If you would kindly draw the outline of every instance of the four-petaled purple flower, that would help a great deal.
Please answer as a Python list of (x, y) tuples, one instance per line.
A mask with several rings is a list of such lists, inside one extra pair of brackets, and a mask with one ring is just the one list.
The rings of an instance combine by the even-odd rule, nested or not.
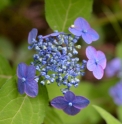
[[(107, 64), (105, 72), (108, 77), (111, 77), (115, 75), (116, 74), (120, 73), (121, 69), (122, 64), (121, 66), (122, 62), (122, 60), (119, 58), (115, 58), (112, 60)], [(119, 75), (118, 74), (118, 76), (119, 76)]]
[(95, 30), (91, 28), (89, 24), (84, 18), (79, 17), (74, 21), (74, 25), (72, 25), (69, 29), (69, 31), (73, 34), (77, 36), (81, 36), (86, 43), (89, 44), (93, 42), (91, 41), (95, 41), (99, 39), (99, 35), (98, 34)]
[(38, 85), (34, 78), (35, 78), (36, 69), (35, 68), (33, 65), (27, 66), (26, 64), (22, 63), (20, 63), (17, 68), (18, 83), (18, 89), (20, 94), (24, 94), (25, 92), (28, 96), (32, 97), (36, 97), (38, 93)]
[(119, 82), (114, 86), (110, 88), (109, 92), (110, 96), (114, 99), (115, 104), (120, 105), (122, 105), (122, 81)]
[(87, 105), (88, 107), (89, 101), (89, 100), (81, 96), (75, 96), (75, 94), (70, 91), (67, 91), (64, 96), (63, 98), (63, 96), (59, 96), (55, 98), (51, 101), (51, 105), (56, 108), (61, 109), (66, 113), (69, 115), (75, 115), (80, 112), (80, 110), (86, 107)]
[(86, 49), (86, 55), (89, 60), (88, 60), (87, 64), (87, 68), (88, 70), (93, 72), (93, 76), (94, 74), (95, 78), (100, 79), (103, 77), (104, 71), (103, 70), (105, 69), (106, 65), (106, 58), (104, 53), (100, 51), (96, 51), (96, 49), (94, 47), (90, 46), (89, 45)]

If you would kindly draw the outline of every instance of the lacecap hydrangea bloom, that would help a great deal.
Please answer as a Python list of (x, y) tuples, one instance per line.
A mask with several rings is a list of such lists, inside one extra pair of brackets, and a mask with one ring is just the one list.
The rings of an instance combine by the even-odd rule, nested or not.
[[(85, 42), (89, 44), (93, 41), (96, 41), (99, 37), (99, 36), (96, 31), (92, 29), (86, 20), (80, 17), (78, 18), (77, 18), (75, 22), (74, 27), (71, 26), (69, 29), (70, 32), (74, 34), (74, 35), (56, 31), (50, 34), (45, 36), (39, 35), (37, 29), (33, 28), (29, 33), (28, 38), (28, 44), (29, 44), (28, 48), (29, 50), (33, 49), (37, 52), (33, 55), (33, 61), (31, 62), (31, 66), (27, 66), (25, 70), (21, 68), (27, 65), (21, 64), (18, 65), (18, 70), (22, 71), (25, 75), (21, 77), (17, 76), (19, 77), (17, 78), (22, 78), (20, 82), (18, 80), (18, 87), (20, 94), (25, 93), (29, 96), (31, 97), (35, 97), (38, 93), (37, 87), (41, 84), (41, 85), (50, 84), (56, 82), (58, 87), (59, 86), (63, 85), (66, 87), (60, 90), (64, 96), (59, 96), (55, 98), (51, 101), (51, 105), (57, 108), (61, 109), (66, 113), (70, 115), (74, 115), (78, 113), (81, 109), (86, 107), (89, 103), (89, 100), (82, 96), (75, 96), (70, 90), (71, 86), (78, 87), (80, 81), (78, 77), (80, 76), (84, 76), (86, 67), (87, 64), (89, 70), (90, 66), (90, 61), (94, 61), (91, 66), (94, 66), (93, 73), (99, 72), (99, 75), (93, 75), (98, 79), (102, 78), (103, 74), (103, 70), (105, 67), (105, 62), (106, 62), (104, 54), (96, 51), (94, 53), (94, 58), (91, 58), (89, 52), (94, 51), (94, 48), (90, 46), (90, 47), (87, 48), (87, 52), (88, 62), (85, 60), (79, 61), (79, 58), (77, 57), (78, 51), (81, 47), (82, 46), (76, 44), (81, 36), (85, 41)], [(33, 72), (33, 74), (29, 73), (25, 76), (26, 74), (26, 70), (29, 72), (29, 70)], [(37, 93), (33, 94), (35, 93), (28, 93), (28, 91), (35, 92)], [(30, 81), (29, 87), (28, 84), (28, 78)], [(35, 76), (35, 71), (37, 72)], [(41, 81), (39, 80), (41, 77)], [(29, 77), (31, 76), (32, 78)]]
[[(76, 88), (79, 84), (79, 80), (80, 81), (77, 77), (81, 75), (84, 75), (84, 70), (86, 66), (86, 62), (88, 61), (83, 60), (82, 63), (82, 65), (78, 64), (79, 58), (73, 56), (78, 54), (78, 52), (76, 49), (81, 47), (80, 45), (76, 45), (75, 47), (75, 44), (78, 40), (79, 36), (78, 38), (77, 36), (71, 37), (71, 35), (58, 32), (56, 32), (50, 35), (45, 36), (39, 35), (38, 38), (38, 42), (35, 38), (37, 34), (33, 28), (29, 34), (29, 38), (30, 36), (28, 43), (30, 44), (29, 49), (33, 49), (32, 48), (36, 50), (37, 54), (34, 54), (33, 57), (34, 61), (30, 64), (34, 65), (37, 71), (41, 73), (40, 74), (38, 77), (43, 77), (43, 79), (40, 83), (44, 85), (46, 83), (51, 84), (49, 83), (57, 82), (57, 86), (64, 85), (67, 87), (64, 89), (62, 89), (63, 94), (64, 93), (69, 90), (72, 85), (74, 85)], [(30, 34), (34, 35), (33, 36), (32, 38)], [(31, 43), (30, 41), (31, 38)], [(50, 74), (51, 73), (53, 74)]]

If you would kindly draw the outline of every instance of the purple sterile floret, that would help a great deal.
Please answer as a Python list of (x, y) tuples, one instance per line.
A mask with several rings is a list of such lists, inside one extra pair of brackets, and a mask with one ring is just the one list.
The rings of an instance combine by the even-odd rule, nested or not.
[(113, 76), (116, 74), (121, 71), (121, 59), (119, 58), (115, 58), (112, 60), (107, 64), (105, 72), (108, 77), (112, 77)]
[(95, 41), (99, 39), (99, 35), (98, 34), (95, 30), (91, 28), (89, 24), (84, 18), (80, 17), (79, 17), (74, 21), (74, 25), (72, 25), (69, 29), (69, 31), (73, 34), (77, 36), (81, 36), (86, 43), (89, 44), (93, 42), (91, 41)]
[(21, 64), (18, 64), (17, 70), (18, 82), (18, 90), (20, 94), (24, 94), (25, 92), (28, 96), (32, 97), (36, 97), (38, 93), (38, 85), (34, 78), (35, 78), (36, 69), (35, 68), (33, 65), (27, 66), (27, 65), (23, 63), (19, 63)]
[(88, 70), (93, 72), (93, 75), (96, 77), (94, 78), (101, 79), (103, 77), (105, 66), (106, 68), (106, 58), (104, 53), (100, 51), (96, 51), (96, 49), (94, 47), (90, 46), (89, 45), (86, 49), (86, 55), (89, 60), (88, 60), (87, 64), (87, 68)]
[(88, 107), (89, 101), (89, 100), (81, 96), (75, 96), (75, 94), (73, 92), (69, 91), (67, 91), (64, 96), (63, 98), (63, 96), (59, 96), (55, 98), (51, 101), (51, 105), (56, 108), (61, 109), (66, 113), (70, 115), (74, 115), (80, 112), (80, 110), (86, 107), (87, 105)]
[(34, 28), (29, 32), (28, 39), (28, 43), (31, 44), (35, 43), (36, 41), (36, 39), (38, 31), (36, 28)]
[(113, 99), (115, 103), (115, 104), (120, 105), (122, 105), (122, 81), (119, 82), (114, 86), (110, 88), (109, 93), (110, 95)]

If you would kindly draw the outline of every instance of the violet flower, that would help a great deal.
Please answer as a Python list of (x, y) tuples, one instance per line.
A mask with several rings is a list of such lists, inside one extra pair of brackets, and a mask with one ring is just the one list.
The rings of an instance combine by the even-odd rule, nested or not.
[(87, 44), (91, 44), (93, 40), (94, 41), (95, 41), (99, 39), (99, 35), (98, 34), (95, 30), (91, 28), (89, 24), (84, 18), (80, 17), (79, 17), (74, 21), (74, 25), (72, 25), (69, 29), (69, 31), (73, 34), (77, 36), (81, 36), (83, 39)]
[(122, 81), (119, 82), (114, 86), (110, 88), (109, 93), (110, 95), (113, 99), (115, 103), (115, 104), (120, 105), (122, 105)]
[(106, 58), (104, 53), (100, 51), (96, 51), (96, 49), (94, 47), (90, 46), (89, 45), (86, 49), (86, 55), (89, 60), (88, 60), (87, 64), (87, 68), (88, 70), (93, 72), (93, 75), (96, 77), (94, 78), (101, 79), (103, 77), (105, 66), (106, 68)]
[(38, 85), (34, 78), (35, 78), (36, 69), (35, 68), (33, 65), (27, 66), (27, 65), (23, 63), (19, 63), (21, 64), (18, 64), (17, 70), (18, 82), (18, 90), (20, 94), (24, 94), (25, 92), (28, 96), (32, 97), (36, 97), (38, 93)]
[(56, 108), (61, 109), (67, 114), (70, 115), (75, 115), (80, 112), (80, 110), (86, 107), (87, 105), (88, 107), (89, 101), (89, 100), (81, 96), (75, 96), (75, 94), (73, 92), (69, 91), (67, 91), (64, 96), (63, 98), (63, 96), (59, 96), (55, 98), (51, 101), (51, 105)]
[(121, 71), (121, 59), (119, 58), (115, 58), (112, 60), (107, 64), (105, 72), (108, 77), (112, 77), (113, 76)]

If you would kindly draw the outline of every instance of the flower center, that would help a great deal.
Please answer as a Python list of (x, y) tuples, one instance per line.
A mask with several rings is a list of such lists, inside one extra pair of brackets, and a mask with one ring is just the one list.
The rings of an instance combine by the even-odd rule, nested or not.
[(96, 65), (98, 65), (98, 61), (100, 61), (96, 59), (95, 62)]
[(72, 102), (69, 102), (68, 105), (71, 106), (72, 106)]
[(83, 33), (87, 33), (87, 30), (85, 29), (82, 30)]
[(24, 78), (22, 78), (22, 82), (25, 82), (27, 80)]

